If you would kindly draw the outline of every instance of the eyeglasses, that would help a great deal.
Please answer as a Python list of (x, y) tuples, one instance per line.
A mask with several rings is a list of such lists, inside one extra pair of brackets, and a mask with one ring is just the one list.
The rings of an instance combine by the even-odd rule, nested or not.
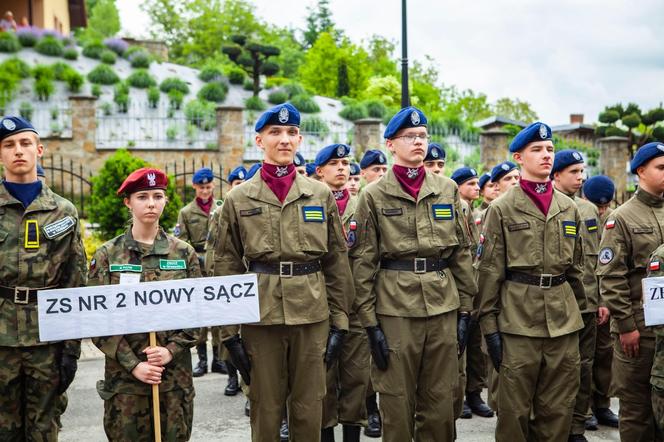
[(424, 142), (428, 143), (431, 139), (431, 137), (427, 135), (415, 134), (417, 135), (406, 135), (395, 137), (393, 138), (395, 139), (399, 138), (403, 139), (406, 144), (414, 144), (415, 140), (419, 139), (423, 142)]

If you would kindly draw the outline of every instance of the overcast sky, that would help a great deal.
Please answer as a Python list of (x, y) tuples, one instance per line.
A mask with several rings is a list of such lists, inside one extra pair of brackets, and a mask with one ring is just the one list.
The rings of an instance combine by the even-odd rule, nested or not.
[[(506, 96), (528, 101), (543, 121), (554, 125), (568, 123), (570, 113), (584, 113), (586, 122), (595, 122), (599, 111), (607, 104), (634, 101), (646, 110), (656, 106), (664, 100), (664, 34), (661, 23), (664, 16), (664, 0), (643, 0), (636, 2), (613, 0), (476, 0), (469, 2), (445, 0), (408, 0), (409, 58), (422, 60), (425, 55), (433, 56), (444, 84), (486, 93), (491, 101)], [(335, 22), (356, 43), (374, 33), (395, 40), (400, 55), (401, 1), (330, 0)], [(253, 0), (259, 16), (268, 22), (283, 26), (304, 27), (307, 6), (315, 4), (315, 0)], [(126, 34), (141, 35), (137, 30), (148, 29), (149, 21), (135, 0), (116, 0)]]

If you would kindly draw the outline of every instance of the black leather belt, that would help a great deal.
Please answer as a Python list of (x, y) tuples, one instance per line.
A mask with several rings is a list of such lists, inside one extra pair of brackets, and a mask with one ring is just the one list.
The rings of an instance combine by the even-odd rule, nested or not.
[(415, 259), (399, 260), (389, 260), (385, 259), (380, 261), (380, 268), (390, 270), (411, 271), (415, 273), (423, 273), (436, 271), (440, 271), (448, 267), (448, 263), (446, 259), (438, 258), (413, 258)]
[(251, 261), (248, 268), (249, 272), (253, 272), (278, 275), (282, 277), (288, 277), (297, 276), (315, 273), (321, 270), (321, 265), (319, 261), (315, 261), (300, 263), (290, 261), (272, 262), (267, 262)]
[(507, 272), (507, 279), (514, 282), (536, 286), (546, 289), (563, 284), (567, 280), (565, 274), (554, 275), (550, 274), (532, 275), (520, 272)]
[(197, 253), (204, 253), (206, 252), (205, 247), (205, 245), (201, 245), (203, 246), (195, 246), (194, 248)]
[(53, 286), (51, 287), (37, 288), (19, 287), (9, 288), (11, 287), (0, 286), (0, 297), (11, 301), (15, 304), (26, 304), (33, 303), (37, 302), (37, 292), (40, 290), (44, 290), (54, 288)]

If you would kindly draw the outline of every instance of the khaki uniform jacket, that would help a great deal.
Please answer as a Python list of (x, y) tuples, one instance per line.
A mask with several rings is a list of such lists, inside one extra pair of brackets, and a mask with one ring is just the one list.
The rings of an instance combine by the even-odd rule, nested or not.
[(600, 281), (600, 293), (602, 300), (611, 313), (611, 332), (616, 333), (625, 333), (638, 329), (643, 337), (654, 337), (652, 331), (645, 327), (644, 320), (641, 279), (645, 277), (650, 254), (664, 241), (664, 199), (648, 193), (639, 188), (634, 196), (614, 211), (607, 219), (601, 239), (597, 270)]
[[(377, 314), (402, 317), (430, 317), (459, 309), (469, 313), (472, 309), (472, 300), (477, 290), (473, 275), (472, 262), (467, 235), (463, 225), (458, 187), (449, 178), (427, 173), (416, 201), (402, 189), (391, 169), (381, 180), (370, 184), (361, 192), (355, 217), (357, 224), (357, 240), (350, 253), (355, 281), (358, 315), (364, 327), (377, 325)], [(442, 271), (419, 274), (409, 271), (380, 270), (380, 261), (384, 259), (395, 260), (409, 260), (418, 257), (447, 259), (449, 267)]]
[[(8, 191), (0, 181), (0, 285), (9, 288), (22, 287), (37, 288), (67, 288), (85, 286), (87, 277), (87, 262), (80, 234), (80, 226), (76, 208), (71, 202), (54, 193), (49, 187), (42, 183), (42, 191), (26, 209)], [(0, 298), (0, 346), (13, 347), (26, 347), (48, 344), (39, 340), (39, 327), (37, 303), (15, 304), (13, 300)], [(80, 353), (80, 340), (65, 341), (64, 352), (78, 357)], [(27, 238), (26, 231), (31, 229), (28, 225), (35, 226), (36, 238)], [(28, 245), (27, 240), (35, 240)]]
[[(476, 264), (479, 274), (479, 293), (481, 300), (479, 316), (481, 328), (484, 335), (499, 331), (517, 335), (535, 337), (556, 337), (575, 332), (583, 327), (580, 309), (585, 308), (586, 302), (583, 284), (583, 253), (582, 240), (577, 234), (582, 222), (574, 201), (555, 189), (547, 217), (537, 208), (520, 186), (515, 186), (492, 202), (487, 212)], [(558, 275), (565, 273), (567, 282), (547, 289), (511, 281), (505, 278), (510, 270), (537, 276), (544, 274)]]
[(174, 234), (177, 238), (188, 243), (193, 246), (197, 253), (202, 257), (205, 251), (205, 247), (209, 229), (209, 224), (214, 212), (224, 203), (220, 200), (215, 200), (213, 204), (209, 215), (204, 212), (194, 200), (180, 210), (178, 217), (177, 225)]
[(600, 231), (600, 226), (599, 213), (597, 207), (588, 201), (578, 197), (574, 197), (574, 201), (577, 205), (582, 222), (578, 230), (583, 241), (584, 259), (584, 275), (583, 280), (587, 301), (586, 308), (582, 310), (582, 313), (590, 313), (597, 312), (599, 305), (599, 283), (596, 275), (597, 257), (599, 249)]
[[(89, 286), (119, 284), (121, 273), (141, 273), (141, 282), (172, 280), (202, 277), (197, 255), (191, 246), (166, 233), (161, 229), (150, 251), (144, 253), (140, 244), (133, 239), (130, 226), (127, 232), (103, 244), (95, 253), (90, 267), (89, 278)], [(104, 385), (99, 387), (101, 394), (123, 393), (130, 394), (147, 395), (151, 394), (150, 386), (136, 379), (130, 372), (141, 362), (145, 362), (147, 358), (143, 351), (149, 344), (149, 333), (144, 333), (92, 338), (93, 342), (106, 356)], [(156, 332), (158, 344), (165, 347), (173, 354), (173, 360), (167, 365), (159, 389), (164, 392), (178, 389), (193, 390), (190, 348), (195, 344), (198, 338), (198, 329)]]
[[(331, 324), (341, 330), (348, 330), (348, 311), (354, 295), (346, 244), (336, 203), (328, 187), (321, 183), (297, 174), (283, 205), (277, 198), (258, 173), (248, 181), (230, 191), (221, 209), (221, 213), (216, 232), (214, 256), (214, 275), (219, 276), (247, 273), (246, 262), (253, 261), (277, 263), (281, 261), (301, 263), (319, 260), (323, 271), (311, 274), (289, 277), (262, 273), (258, 274), (259, 303), (261, 318), (260, 325), (284, 324), (288, 325), (309, 324), (331, 319)], [(237, 333), (237, 327), (223, 327), (223, 339)]]

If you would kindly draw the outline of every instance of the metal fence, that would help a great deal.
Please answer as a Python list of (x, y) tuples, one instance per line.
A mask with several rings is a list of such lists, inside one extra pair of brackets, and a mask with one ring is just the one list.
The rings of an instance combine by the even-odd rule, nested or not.
[(174, 177), (175, 181), (176, 191), (180, 196), (185, 205), (194, 198), (195, 192), (191, 184), (194, 173), (202, 167), (209, 167), (213, 172), (215, 181), (217, 185), (215, 189), (215, 198), (223, 199), (222, 188), (222, 184), (226, 182), (226, 178), (223, 173), (223, 168), (221, 163), (217, 162), (209, 162), (183, 159), (183, 160), (166, 164), (164, 171), (169, 175)]
[(6, 106), (5, 113), (8, 115), (19, 115), (30, 121), (37, 130), (41, 137), (59, 137), (68, 138), (72, 136), (72, 116), (71, 107), (69, 101), (59, 101), (51, 103), (47, 103), (28, 101), (13, 101)]
[(92, 191), (92, 172), (85, 168), (81, 163), (75, 162), (71, 159), (67, 160), (60, 156), (54, 155), (42, 156), (41, 164), (44, 169), (46, 177), (45, 178), (46, 184), (56, 193), (66, 198), (76, 205), (79, 212), (80, 217), (85, 218), (87, 214), (86, 211), (86, 202)]

